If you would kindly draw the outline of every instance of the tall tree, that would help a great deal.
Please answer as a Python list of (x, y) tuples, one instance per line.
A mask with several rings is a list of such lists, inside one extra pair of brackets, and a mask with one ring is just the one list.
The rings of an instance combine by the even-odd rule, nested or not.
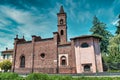
[[(116, 31), (116, 35), (112, 38), (109, 40), (109, 44), (110, 42), (108, 49), (110, 53), (111, 59), (113, 56), (113, 61), (116, 62), (120, 62), (120, 20), (118, 21), (118, 25), (116, 26), (117, 30)], [(120, 18), (120, 14), (118, 18), (120, 19)]]
[(113, 69), (120, 70), (120, 65), (119, 67), (120, 63), (120, 15), (119, 15), (118, 19), (119, 17), (118, 25), (116, 27), (117, 29), (115, 33), (117, 34), (109, 40), (109, 44), (108, 48), (109, 52), (109, 57), (108, 62), (111, 69)]
[[(116, 27), (117, 27), (116, 34), (120, 34), (120, 21), (119, 19), (118, 24)], [(120, 20), (120, 15), (118, 17)]]
[(100, 22), (100, 21), (95, 15), (93, 18), (93, 25), (90, 30), (91, 33), (92, 31), (92, 35), (97, 36), (101, 38), (100, 47), (102, 53), (108, 53), (107, 47), (109, 43), (109, 38), (113, 35), (108, 31), (106, 29), (106, 24), (102, 22)]

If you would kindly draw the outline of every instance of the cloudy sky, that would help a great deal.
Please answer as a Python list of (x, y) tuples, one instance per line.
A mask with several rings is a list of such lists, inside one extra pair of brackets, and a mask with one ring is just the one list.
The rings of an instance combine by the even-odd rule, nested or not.
[(53, 32), (57, 31), (57, 15), (56, 15), (59, 11), (60, 6), (63, 5), (64, 9), (64, 10), (67, 14), (67, 19), (68, 25), (67, 23), (68, 29), (68, 39), (72, 37), (91, 34), (89, 31), (92, 25), (93, 16), (96, 15), (100, 20), (101, 21), (107, 24), (107, 29), (114, 34), (114, 33), (116, 29), (115, 24), (118, 19), (117, 17), (119, 13), (120, 15), (120, 0), (0, 0), (0, 51), (5, 50), (6, 47), (11, 48), (13, 48), (13, 44), (16, 33), (17, 34), (21, 37), (24, 35), (26, 39), (27, 40), (31, 40), (31, 35), (38, 35), (42, 37), (42, 38), (46, 38), (53, 37), (52, 31)]

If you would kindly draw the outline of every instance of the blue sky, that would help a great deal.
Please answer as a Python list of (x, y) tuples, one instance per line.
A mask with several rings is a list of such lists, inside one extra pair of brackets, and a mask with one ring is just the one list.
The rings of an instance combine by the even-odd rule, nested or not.
[(0, 51), (5, 50), (6, 47), (11, 48), (13, 48), (13, 44), (15, 35), (18, 34), (20, 38), (21, 37), (24, 35), (26, 39), (27, 40), (31, 40), (31, 35), (38, 35), (42, 37), (42, 38), (46, 38), (53, 37), (53, 32), (57, 31), (57, 15), (56, 15), (59, 11), (61, 5), (63, 5), (64, 9), (65, 12), (67, 13), (68, 39), (76, 36), (92, 34), (89, 31), (92, 26), (92, 24), (93, 16), (96, 15), (100, 20), (101, 21), (107, 24), (107, 29), (114, 34), (114, 33), (116, 29), (115, 24), (116, 26), (116, 22), (118, 19), (117, 17), (119, 13), (120, 15), (120, 0), (0, 0)]

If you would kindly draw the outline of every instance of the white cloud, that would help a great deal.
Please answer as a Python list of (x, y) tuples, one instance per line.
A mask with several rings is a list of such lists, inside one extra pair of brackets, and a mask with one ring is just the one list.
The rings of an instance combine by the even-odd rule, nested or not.
[[(13, 42), (13, 38), (12, 40), (11, 37), (14, 38), (12, 37), (16, 35), (15, 34), (19, 34), (20, 36), (24, 35), (26, 39), (30, 39), (31, 41), (31, 35), (43, 35), (40, 37), (50, 37), (52, 35), (52, 31), (55, 31), (56, 27), (56, 25), (54, 24), (56, 24), (54, 20), (50, 20), (51, 18), (48, 17), (51, 16), (51, 13), (49, 13), (46, 15), (42, 14), (36, 15), (35, 14), (28, 11), (19, 10), (14, 8), (12, 8), (8, 6), (0, 6), (0, 12), (1, 12), (3, 17), (2, 18), (0, 21), (1, 22), (0, 25), (3, 25), (0, 28), (0, 29), (10, 31), (14, 32), (13, 33), (12, 35), (10, 35), (7, 33), (1, 32), (0, 44), (4, 43), (4, 46), (2, 45), (3, 47), (7, 46), (11, 47), (12, 49)], [(8, 25), (12, 22), (6, 19), (5, 18), (7, 17), (13, 20), (19, 24), (14, 28), (12, 28), (12, 25), (8, 27), (10, 27), (13, 29), (11, 30), (5, 25)], [(0, 50), (3, 50), (3, 48), (0, 48)], [(5, 35), (5, 37), (1, 37), (3, 36)], [(54, 19), (54, 16), (52, 16), (53, 18)]]
[(83, 23), (87, 21), (91, 21), (91, 20), (93, 16), (93, 14), (92, 14), (88, 11), (84, 12), (79, 12), (78, 17), (78, 22), (81, 23), (79, 22)]
[(118, 23), (119, 19), (115, 20), (111, 23), (115, 26), (119, 24)]
[(9, 40), (11, 39), (6, 37), (4, 38), (0, 38), (0, 42), (1, 40), (0, 45), (0, 51), (6, 50), (4, 49), (7, 47), (10, 49), (14, 48), (13, 47), (14, 40)]
[(45, 32), (52, 27), (51, 21), (48, 17), (49, 13), (47, 16), (42, 14), (38, 15), (34, 15), (33, 13), (20, 10), (16, 10), (16, 9), (4, 6), (5, 7), (0, 8), (3, 10), (4, 14), (6, 14), (6, 15), (20, 24), (21, 24), (23, 25), (19, 25), (17, 29), (19, 29), (19, 33), (22, 33), (22, 30), (24, 34), (28, 34), (27, 33), (29, 34), (32, 33), (36, 34), (34, 33), (41, 32)]

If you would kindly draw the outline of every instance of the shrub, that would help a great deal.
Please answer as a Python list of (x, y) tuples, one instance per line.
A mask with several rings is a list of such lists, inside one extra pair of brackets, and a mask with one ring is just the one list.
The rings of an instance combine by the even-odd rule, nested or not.
[(11, 69), (12, 63), (8, 60), (4, 60), (4, 61), (0, 63), (0, 65), (1, 69), (5, 71), (6, 72)]
[(49, 78), (47, 74), (34, 73), (30, 74), (27, 76), (25, 80), (49, 80)]
[(1, 73), (0, 76), (0, 80), (21, 80), (18, 78), (20, 78), (18, 74), (14, 73)]
[(51, 75), (53, 76), (49, 76), (49, 80), (75, 80), (70, 76), (62, 76), (58, 75), (60, 76), (54, 75), (55, 76)]
[(59, 79), (62, 80), (72, 80), (74, 79), (70, 76), (63, 76)]

